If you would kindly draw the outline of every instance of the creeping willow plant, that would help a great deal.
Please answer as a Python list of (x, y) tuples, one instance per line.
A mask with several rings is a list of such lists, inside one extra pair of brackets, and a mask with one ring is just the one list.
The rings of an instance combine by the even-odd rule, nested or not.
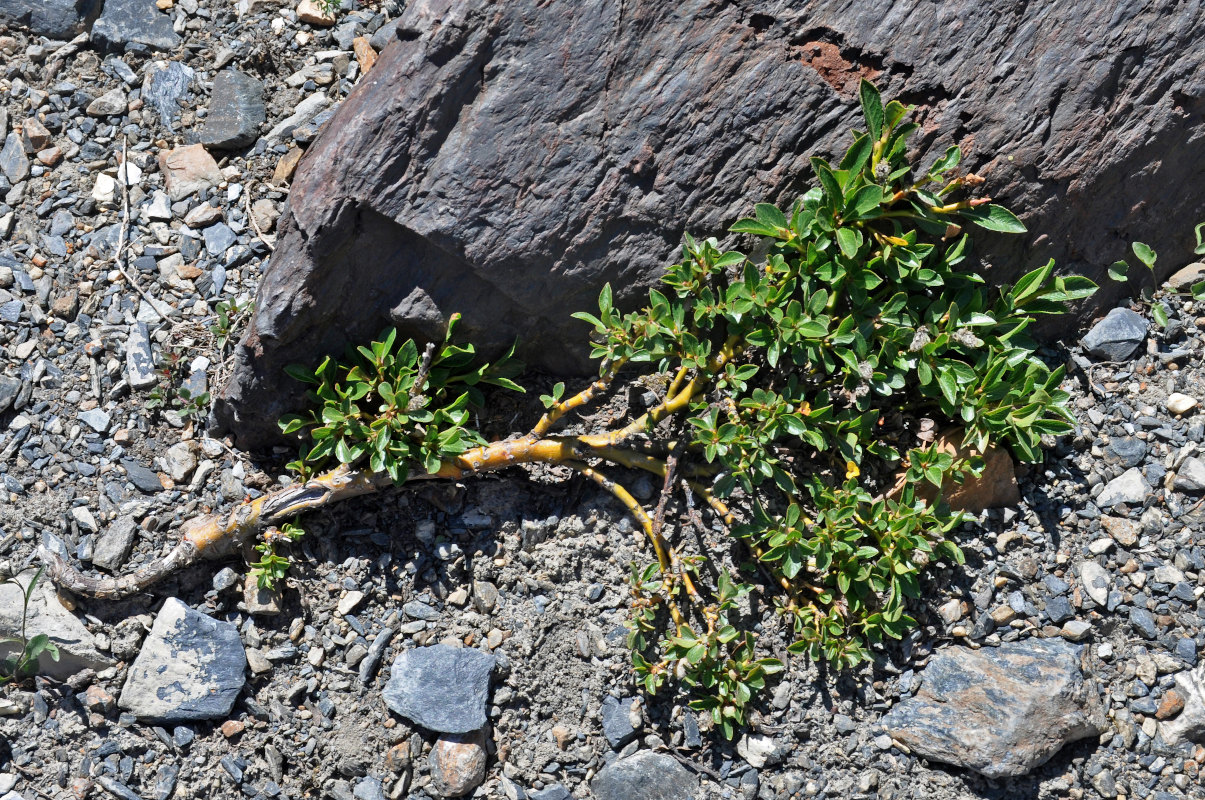
[[(1058, 313), (1096, 289), (1086, 278), (1056, 276), (1050, 262), (1000, 290), (989, 288), (968, 263), (970, 226), (1008, 233), (1025, 231), (1013, 213), (972, 193), (984, 180), (959, 170), (960, 150), (952, 146), (923, 173), (907, 161), (908, 109), (863, 81), (859, 94), (866, 125), (838, 163), (812, 159), (818, 184), (786, 211), (764, 203), (730, 231), (769, 241), (765, 259), (723, 248), (716, 239), (687, 239), (680, 259), (640, 311), (623, 313), (604, 287), (597, 312), (576, 315), (592, 327), (599, 378), (568, 397), (562, 383), (542, 399), (547, 411), (526, 434), (487, 444), (469, 423), (485, 383), (518, 390), (511, 365), (480, 365), (470, 348), (447, 341), (425, 350), (390, 333), (340, 364), (328, 359), (314, 371), (296, 367), (291, 374), (313, 386), (313, 410), (281, 420), (284, 433), (304, 437), (298, 484), (189, 526), (178, 562), (303, 511), (418, 477), (456, 478), (522, 463), (553, 463), (571, 468), (613, 494), (637, 520), (650, 547), (650, 562), (631, 566), (630, 642), (635, 676), (650, 693), (673, 681), (686, 685), (729, 738), (743, 722), (750, 699), (783, 664), (761, 651), (745, 610), (750, 592), (766, 594), (792, 632), (791, 652), (845, 666), (859, 663), (886, 637), (898, 638), (914, 623), (907, 606), (921, 594), (920, 573), (935, 561), (961, 562), (962, 555), (948, 535), (961, 519), (940, 498), (940, 489), (973, 476), (982, 459), (954, 457), (935, 446), (930, 429), (951, 426), (978, 452), (1003, 444), (1025, 462), (1041, 459), (1040, 438), (1072, 430), (1061, 368), (1051, 371), (1036, 356), (1025, 329), (1036, 314)], [(609, 429), (556, 434), (564, 420), (620, 384), (637, 380), (664, 388), (656, 404)], [(664, 489), (654, 508), (646, 509), (603, 467), (607, 465), (655, 473)], [(710, 566), (711, 553), (697, 547), (717, 530), (726, 533), (744, 560), (735, 571)], [(94, 593), (119, 593), (146, 583), (74, 578), (60, 559), (55, 573)], [(269, 578), (279, 575), (282, 557), (263, 546)]]

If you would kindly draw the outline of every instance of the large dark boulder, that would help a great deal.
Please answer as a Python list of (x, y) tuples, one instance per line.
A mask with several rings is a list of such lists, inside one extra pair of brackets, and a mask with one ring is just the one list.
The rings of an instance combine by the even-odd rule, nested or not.
[[(246, 446), (267, 442), (275, 419), (296, 397), (281, 370), (290, 361), (311, 361), (395, 323), (410, 335), (437, 336), (451, 312), (464, 313), (467, 332), (488, 349), (504, 347), (519, 335), (527, 361), (559, 372), (585, 369), (585, 326), (570, 319), (572, 310), (593, 308), (599, 287), (610, 280), (621, 302), (635, 304), (676, 253), (684, 232), (717, 235), (761, 199), (788, 205), (811, 180), (808, 155), (840, 155), (860, 120), (855, 95), (859, 77), (870, 77), (888, 94), (915, 104), (923, 129), (915, 141), (921, 156), (932, 158), (952, 142), (962, 145), (970, 168), (988, 178), (991, 195), (1020, 213), (1031, 234), (980, 238), (993, 279), (1003, 281), (1052, 256), (1066, 269), (1097, 277), (1138, 238), (1155, 246), (1167, 271), (1188, 261), (1192, 225), (1205, 217), (1205, 50), (1198, 46), (1205, 15), (1199, 5), (1159, 2), (1044, 4), (991, 0), (934, 4), (925, 0), (770, 2), (751, 5), (686, 0), (568, 2), (416, 0), (408, 5), (391, 45), (326, 127), (298, 168), (276, 253), (261, 283), (258, 308), (218, 414)], [(1118, 289), (1109, 286), (1097, 302), (1115, 299)]]
[(12, 23), (27, 29), (33, 34), (61, 40), (69, 39), (82, 32), (89, 21), (100, 9), (102, 0), (0, 0), (0, 22)]

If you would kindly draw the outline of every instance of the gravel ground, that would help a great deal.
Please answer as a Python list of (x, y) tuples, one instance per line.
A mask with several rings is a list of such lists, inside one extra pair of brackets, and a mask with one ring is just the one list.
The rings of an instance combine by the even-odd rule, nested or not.
[[(959, 533), (969, 564), (933, 572), (919, 630), (860, 670), (838, 675), (798, 660), (771, 690), (739, 747), (712, 735), (678, 695), (639, 700), (629, 673), (624, 630), (627, 564), (638, 556), (631, 523), (611, 497), (552, 471), (409, 488), (357, 500), (310, 519), (284, 591), (270, 596), (245, 585), (243, 560), (199, 565), (125, 602), (69, 601), (68, 622), (85, 629), (68, 673), (2, 691), (0, 706), (0, 799), (249, 797), (438, 798), (449, 782), (441, 747), (489, 755), (475, 797), (672, 796), (686, 779), (701, 798), (1201, 797), (1203, 749), (1189, 735), (1173, 745), (1159, 725), (1201, 711), (1191, 668), (1201, 647), (1205, 559), (1201, 546), (1204, 418), (1187, 400), (1202, 399), (1202, 313), (1184, 294), (1163, 293), (1168, 328), (1132, 331), (1152, 315), (1143, 303), (1126, 319), (1139, 350), (1131, 355), (1088, 354), (1077, 333), (1049, 356), (1066, 362), (1080, 428), (1051, 448), (1045, 464), (1022, 473), (1019, 506), (987, 512)], [(170, 46), (132, 44), (119, 56), (0, 28), (0, 355), (0, 569), (11, 575), (29, 566), (44, 534), (59, 538), (78, 561), (120, 574), (146, 563), (174, 544), (178, 523), (270, 489), (281, 473), (282, 452), (255, 459), (205, 435), (203, 402), (191, 409), (168, 392), (160, 409), (150, 402), (168, 369), (197, 395), (220, 383), (231, 348), (218, 317), (220, 302), (246, 308), (271, 249), (273, 224), (287, 198), (287, 165), (357, 80), (367, 53), (354, 39), (379, 34), (391, 11), (370, 3), (342, 13), (333, 29), (301, 23), (290, 3), (178, 0), (164, 16), (181, 40)], [(905, 752), (884, 732), (883, 714), (916, 692), (932, 654), (955, 645), (990, 646), (1036, 638), (1080, 640), (1109, 716), (1103, 733), (1065, 746), (1050, 761), (1019, 777), (992, 779)], [(392, 710), (381, 699), (395, 656), (441, 643), (493, 656), (485, 741), (460, 745)], [(191, 718), (153, 719), (133, 678), (166, 640), (185, 687), (227, 680)], [(595, 778), (612, 762), (641, 765), (655, 788)], [(760, 621), (766, 649), (783, 654), (787, 640), (772, 613)], [(227, 66), (262, 84), (262, 121), (247, 83), (215, 80)], [(187, 147), (200, 141), (217, 161), (212, 167)], [(644, 500), (656, 490), (647, 478), (632, 485)], [(182, 645), (186, 624), (207, 633)]]

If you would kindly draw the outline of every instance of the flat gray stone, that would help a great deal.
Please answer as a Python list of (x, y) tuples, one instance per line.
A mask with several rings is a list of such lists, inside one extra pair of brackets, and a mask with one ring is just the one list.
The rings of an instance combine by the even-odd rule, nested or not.
[(235, 624), (214, 619), (194, 610), (177, 598), (169, 598), (158, 613), (153, 626), (130, 670), (120, 695), (119, 706), (142, 720), (168, 722), (223, 718), (227, 716), (244, 684), (246, 656)]
[(1082, 338), (1081, 344), (1086, 352), (1099, 360), (1116, 361), (1123, 361), (1129, 358), (1145, 339), (1149, 326), (1148, 321), (1140, 314), (1126, 308), (1114, 308)]
[(122, 516), (110, 524), (98, 538), (93, 548), (92, 565), (114, 572), (119, 572), (126, 563), (136, 538), (138, 526), (135, 520), (129, 516)]
[(1109, 572), (1095, 561), (1083, 561), (1079, 566), (1081, 581), (1085, 591), (1097, 606), (1105, 607), (1107, 600), (1110, 586), (1112, 581)]
[(698, 779), (671, 756), (643, 749), (626, 758), (616, 760), (602, 769), (590, 783), (590, 789), (596, 800), (630, 800), (635, 797), (644, 800), (693, 800), (700, 797)]
[(89, 116), (104, 117), (124, 114), (127, 109), (127, 100), (126, 93), (120, 86), (105, 93), (91, 102), (86, 108), (86, 112)]
[(181, 100), (186, 95), (195, 76), (195, 70), (179, 61), (159, 61), (148, 67), (142, 86), (142, 96), (145, 102), (157, 111), (161, 122), (168, 131), (175, 131), (174, 122), (181, 109)]
[(1105, 712), (1094, 680), (1083, 671), (1081, 646), (1058, 639), (1030, 639), (993, 648), (970, 649), (954, 645), (937, 653), (923, 672), (919, 693), (896, 706), (882, 721), (892, 737), (923, 757), (973, 770), (993, 779), (1022, 775), (1046, 762), (1067, 743), (1100, 734), (1106, 727)]
[(11, 184), (17, 184), (24, 180), (29, 174), (30, 162), (25, 153), (21, 137), (15, 132), (11, 132), (5, 138), (4, 145), (0, 152), (0, 170)]
[(208, 253), (213, 257), (217, 258), (222, 256), (237, 240), (237, 234), (224, 223), (220, 222), (204, 229), (203, 236)]
[(158, 379), (155, 370), (148, 329), (146, 323), (138, 322), (132, 325), (126, 343), (126, 357), (127, 379), (131, 387), (138, 389), (143, 389), (155, 385)]
[(100, 6), (102, 0), (0, 0), (0, 21), (17, 24), (26, 28), (33, 34), (59, 40), (67, 40), (82, 32), (87, 21)]
[(1099, 508), (1106, 509), (1121, 504), (1141, 506), (1153, 489), (1146, 480), (1140, 468), (1132, 467), (1121, 475), (1109, 482), (1097, 497), (1095, 502)]
[(1196, 493), (1205, 491), (1205, 463), (1195, 457), (1190, 457), (1185, 459), (1177, 471), (1173, 483), (1174, 488), (1183, 492)]
[[(59, 650), (60, 658), (55, 662), (44, 652), (39, 659), (39, 673), (62, 681), (84, 668), (101, 670), (113, 665), (113, 661), (96, 648), (93, 636), (73, 613), (66, 609), (58, 599), (54, 587), (43, 577), (34, 590), (29, 602), (26, 632), (28, 638), (46, 633)], [(9, 583), (0, 584), (0, 638), (21, 636), (23, 589), (33, 577), (37, 570), (29, 569), (17, 576), (20, 586)], [(0, 659), (13, 654), (17, 649), (10, 643), (0, 643)]]
[(87, 411), (81, 412), (78, 416), (79, 420), (98, 433), (106, 433), (110, 424), (110, 415), (99, 408), (94, 408)]
[(131, 482), (141, 491), (148, 494), (154, 494), (163, 490), (163, 486), (157, 474), (148, 468), (130, 459), (122, 459), (121, 464)]
[(169, 51), (179, 46), (182, 39), (172, 30), (172, 18), (156, 8), (155, 0), (105, 0), (102, 13), (93, 26), (91, 35), (92, 43), (102, 50), (121, 52), (131, 43), (144, 45), (154, 50)]
[(474, 649), (452, 647), (440, 644), (406, 651), (397, 656), (392, 666), (389, 681), (383, 693), (385, 704), (395, 712), (430, 730), (443, 733), (466, 733), (480, 729), (486, 722), (486, 707), (488, 702), (490, 677), (495, 661), (494, 656)]
[(616, 698), (608, 694), (603, 700), (601, 706), (601, 720), (604, 734), (613, 750), (619, 750), (636, 736), (636, 730), (631, 721), (631, 710), (636, 698), (632, 697)]
[(266, 109), (263, 98), (264, 86), (260, 81), (237, 70), (226, 70), (218, 73), (213, 82), (208, 116), (198, 132), (198, 140), (203, 144), (220, 149), (235, 149), (247, 147), (255, 143), (266, 117)]
[(20, 391), (22, 384), (21, 380), (10, 376), (0, 375), (0, 413), (2, 413), (10, 407)]

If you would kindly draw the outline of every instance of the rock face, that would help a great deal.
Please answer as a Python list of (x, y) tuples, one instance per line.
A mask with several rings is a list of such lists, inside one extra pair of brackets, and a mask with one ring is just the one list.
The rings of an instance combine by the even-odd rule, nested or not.
[(235, 624), (216, 620), (190, 608), (177, 598), (169, 598), (158, 613), (151, 631), (130, 669), (119, 699), (120, 707), (133, 713), (140, 719), (167, 722), (223, 718), (228, 715), (243, 685), (247, 660)]
[(0, 22), (14, 23), (26, 28), (33, 34), (61, 40), (69, 39), (82, 31), (88, 21), (101, 7), (101, 0), (0, 0)]
[(897, 706), (882, 720), (892, 737), (926, 758), (975, 770), (991, 779), (1022, 775), (1046, 762), (1067, 743), (1099, 734), (1106, 728), (1105, 713), (1094, 682), (1084, 674), (1081, 662), (1082, 647), (1057, 640), (1032, 639), (978, 650), (950, 646), (936, 655), (923, 672), (921, 688), (916, 695)]
[[(684, 232), (717, 236), (761, 199), (789, 205), (812, 180), (807, 156), (843, 153), (850, 127), (861, 125), (855, 94), (860, 76), (919, 106), (918, 150), (931, 158), (953, 141), (964, 147), (966, 167), (988, 177), (991, 195), (1019, 212), (1031, 228), (1027, 237), (981, 236), (981, 252), (992, 252), (992, 279), (1007, 280), (1051, 256), (1064, 268), (1097, 277), (1137, 239), (1162, 243), (1160, 268), (1187, 263), (1190, 227), (1205, 216), (1205, 164), (1198, 156), (1205, 139), (1205, 53), (1197, 44), (1205, 13), (1198, 6), (1077, 4), (955, 3), (820, 0), (761, 3), (753, 14), (738, 4), (598, 1), (586, 13), (574, 2), (416, 0), (407, 4), (394, 41), (325, 128), (295, 176), (279, 245), (260, 286), (256, 313), (218, 415), (248, 445), (275, 438), (275, 419), (301, 395), (281, 377), (285, 364), (315, 360), (397, 323), (406, 335), (439, 336), (452, 312), (464, 313), (465, 334), (487, 350), (507, 348), (518, 334), (527, 361), (556, 371), (587, 370), (587, 326), (568, 317), (573, 310), (592, 310), (602, 283), (611, 281), (620, 305), (633, 306), (676, 254)], [(1094, 302), (1107, 303), (1124, 289), (1106, 284)]]
[(444, 644), (404, 651), (395, 659), (383, 697), (387, 707), (430, 730), (443, 733), (462, 734), (478, 730), (485, 724), (489, 681), (494, 664), (494, 657), (478, 650), (452, 648)]

